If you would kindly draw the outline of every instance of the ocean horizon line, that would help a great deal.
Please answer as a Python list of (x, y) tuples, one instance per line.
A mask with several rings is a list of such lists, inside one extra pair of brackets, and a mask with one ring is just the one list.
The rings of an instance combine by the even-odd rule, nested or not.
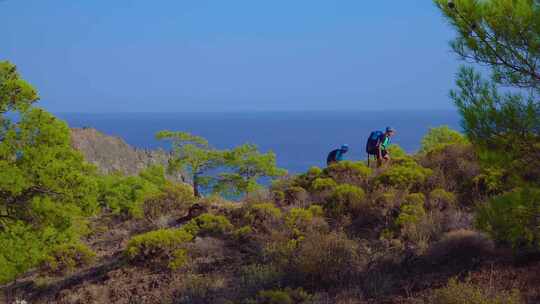
[(64, 112), (60, 111), (52, 111), (52, 113), (59, 115), (113, 115), (117, 114), (122, 115), (157, 114), (171, 115), (182, 114), (280, 114), (284, 113), (301, 114), (325, 114), (361, 113), (407, 113), (420, 112), (424, 113), (429, 112), (436, 113), (434, 112), (442, 113), (447, 112), (458, 113), (458, 109), (392, 109), (376, 110), (370, 109), (366, 110), (354, 109), (348, 110), (267, 110), (250, 110), (228, 111), (167, 111), (169, 112), (161, 111), (122, 111), (100, 112), (67, 111)]

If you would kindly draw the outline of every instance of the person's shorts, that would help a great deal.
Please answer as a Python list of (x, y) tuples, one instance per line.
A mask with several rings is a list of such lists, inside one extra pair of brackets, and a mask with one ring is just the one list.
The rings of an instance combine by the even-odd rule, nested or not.
[[(371, 155), (378, 157), (378, 151), (377, 149), (373, 149), (368, 151), (368, 154)], [(383, 158), (387, 155), (388, 155), (388, 152), (386, 150), (382, 150), (381, 153), (381, 154)]]

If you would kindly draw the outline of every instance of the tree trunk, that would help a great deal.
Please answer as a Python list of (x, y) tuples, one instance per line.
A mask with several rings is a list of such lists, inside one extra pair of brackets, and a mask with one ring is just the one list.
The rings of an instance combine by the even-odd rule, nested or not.
[(198, 176), (194, 175), (196, 176), (193, 176), (193, 188), (194, 196), (198, 198), (200, 197), (200, 195), (198, 187)]

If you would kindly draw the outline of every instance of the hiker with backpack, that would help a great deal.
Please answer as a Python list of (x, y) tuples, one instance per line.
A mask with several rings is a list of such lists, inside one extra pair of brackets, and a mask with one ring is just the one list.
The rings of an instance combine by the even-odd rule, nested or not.
[(368, 167), (369, 165), (370, 158), (373, 154), (377, 161), (377, 166), (380, 167), (384, 161), (388, 161), (390, 158), (388, 151), (390, 144), (390, 138), (395, 134), (395, 130), (391, 127), (387, 127), (385, 132), (379, 131), (375, 131), (371, 132), (366, 144), (366, 152), (368, 155)]
[(341, 147), (330, 152), (327, 157), (327, 166), (330, 166), (331, 164), (336, 163), (342, 160), (343, 160), (343, 155), (347, 153), (349, 149), (349, 148), (347, 144), (343, 144)]

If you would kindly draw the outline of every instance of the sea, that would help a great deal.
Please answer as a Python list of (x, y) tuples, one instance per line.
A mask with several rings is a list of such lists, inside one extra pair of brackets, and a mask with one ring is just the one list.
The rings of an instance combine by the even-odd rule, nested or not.
[(351, 147), (345, 159), (356, 160), (366, 160), (365, 143), (371, 131), (382, 130), (388, 126), (395, 128), (397, 132), (392, 142), (399, 145), (411, 154), (420, 148), (422, 137), (433, 127), (447, 125), (456, 130), (461, 130), (458, 112), (449, 110), (411, 111), (402, 111), (297, 112), (249, 112), (227, 113), (90, 113), (54, 113), (67, 122), (72, 127), (89, 127), (94, 128), (108, 135), (119, 136), (132, 146), (145, 149), (168, 148), (167, 144), (154, 139), (157, 131), (164, 130), (185, 131), (206, 138), (214, 148), (226, 149), (246, 143), (256, 144), (262, 152), (272, 151), (276, 154), (278, 166), (288, 170), (291, 174), (304, 172), (312, 166), (324, 166), (327, 154), (332, 150), (346, 143)]

